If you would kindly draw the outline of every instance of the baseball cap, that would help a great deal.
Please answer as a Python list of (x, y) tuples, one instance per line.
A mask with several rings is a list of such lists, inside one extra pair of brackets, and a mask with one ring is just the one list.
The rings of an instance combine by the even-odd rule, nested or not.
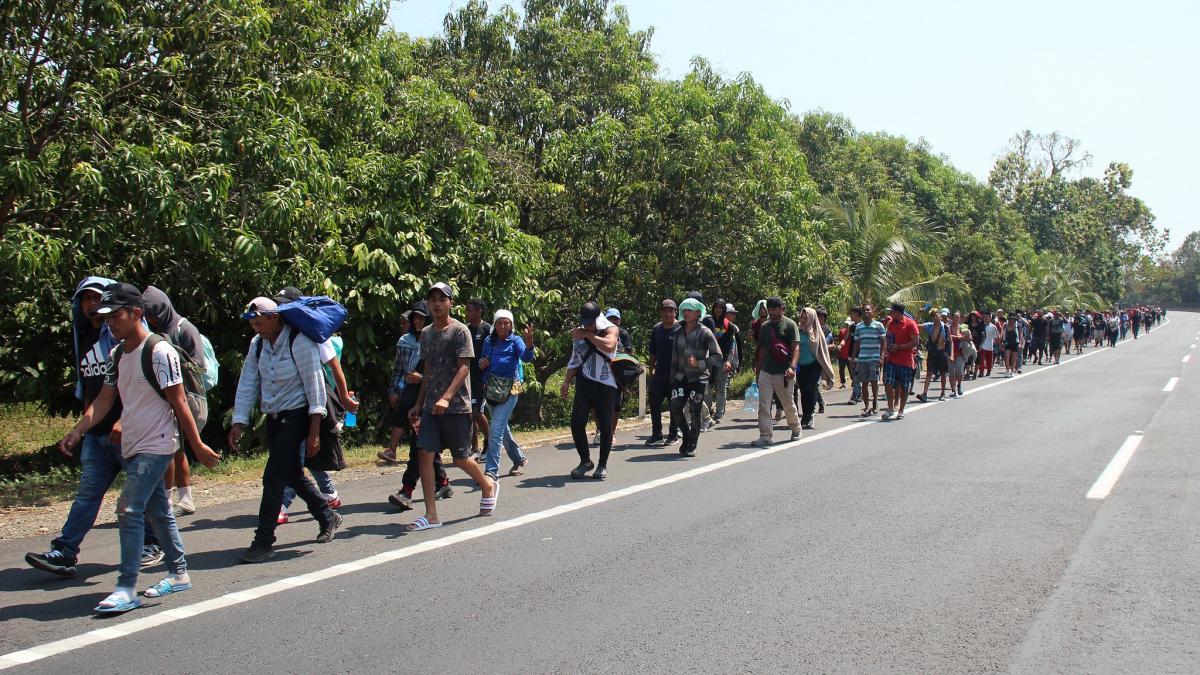
[(286, 304), (304, 296), (301, 290), (293, 286), (287, 286), (275, 293), (274, 300), (277, 304)]
[(736, 314), (738, 313), (735, 307), (732, 303), (726, 303), (725, 310), (727, 314)]
[(436, 282), (428, 290), (426, 295), (428, 296), (436, 291), (440, 292), (446, 296), (447, 298), (452, 300), (454, 297), (454, 293), (451, 287), (446, 282)]
[(255, 298), (246, 306), (244, 311), (241, 315), (243, 319), (249, 320), (261, 315), (278, 314), (278, 304), (272, 299), (260, 296)]
[(771, 296), (766, 299), (766, 306), (769, 308), (780, 308), (784, 307), (784, 302), (780, 297), (776, 296)]
[(143, 307), (143, 300), (141, 292), (136, 286), (128, 283), (114, 283), (105, 287), (101, 295), (101, 302), (93, 314), (100, 315), (106, 315), (122, 307)]
[(940, 316), (946, 317), (945, 316), (950, 316), (950, 310), (947, 308), (942, 308), (940, 311)]
[(610, 319), (614, 318), (621, 319), (621, 313), (618, 308), (610, 307), (605, 312), (605, 316)]
[(594, 302), (586, 302), (581, 306), (579, 323), (584, 326), (589, 326), (595, 323), (597, 318), (601, 315), (600, 307)]
[(665, 309), (677, 310), (677, 306), (676, 302), (672, 299), (668, 298), (663, 300), (660, 304), (660, 310)]
[(411, 320), (411, 315), (415, 313), (420, 314), (427, 320), (430, 316), (427, 303), (423, 300), (415, 302), (410, 309), (402, 314), (407, 319)]

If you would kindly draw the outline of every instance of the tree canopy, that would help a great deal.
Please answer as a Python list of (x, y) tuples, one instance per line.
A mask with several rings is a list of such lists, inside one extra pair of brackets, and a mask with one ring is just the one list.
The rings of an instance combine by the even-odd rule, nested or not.
[[(1080, 142), (1059, 134), (1018, 133), (984, 184), (919, 142), (855, 129), (847, 118), (819, 110), (798, 115), (744, 72), (730, 78), (699, 57), (679, 80), (662, 77), (651, 50), (652, 31), (633, 31), (626, 9), (603, 0), (525, 0), (522, 13), (474, 0), (446, 17), (441, 35), (419, 40), (387, 27), (385, 3), (354, 0), (108, 0), (83, 3), (14, 2), (1, 12), (4, 47), (0, 57), (0, 278), (8, 292), (1, 303), (0, 397), (69, 404), (68, 306), (74, 283), (91, 272), (163, 288), (214, 342), (227, 375), (237, 370), (249, 333), (235, 317), (248, 298), (288, 284), (336, 298), (352, 310), (345, 332), (348, 374), (360, 390), (382, 392), (392, 357), (396, 319), (432, 280), (448, 280), (465, 293), (514, 310), (540, 327), (538, 373), (544, 378), (565, 363), (565, 329), (579, 303), (590, 298), (620, 307), (635, 336), (656, 321), (658, 301), (693, 290), (746, 303), (777, 293), (795, 306), (822, 305), (839, 310), (866, 299), (971, 306), (1112, 303), (1138, 284), (1200, 298), (1196, 243), (1168, 263), (1161, 259), (1165, 239), (1147, 205), (1129, 195), (1133, 169), (1113, 161), (1100, 179), (1080, 175), (1091, 159)], [(1189, 282), (1147, 281), (1167, 264), (1189, 271)]]

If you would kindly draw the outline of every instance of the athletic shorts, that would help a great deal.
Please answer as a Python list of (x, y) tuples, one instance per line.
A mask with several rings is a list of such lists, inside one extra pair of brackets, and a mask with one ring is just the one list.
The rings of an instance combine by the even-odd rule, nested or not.
[(1061, 349), (1062, 345), (1062, 333), (1052, 333), (1050, 337), (1050, 348), (1053, 350), (1057, 350)]
[(914, 368), (909, 367), (889, 362), (884, 366), (884, 384), (907, 391), (911, 387), (914, 373)]
[(947, 374), (949, 369), (946, 354), (939, 351), (928, 352), (928, 361), (927, 370), (934, 377), (938, 377), (942, 375)]
[(417, 447), (426, 452), (438, 453), (447, 448), (454, 459), (466, 459), (471, 453), (471, 437), (473, 430), (472, 414), (468, 413), (447, 413), (435, 415), (425, 410), (421, 416), (420, 429), (416, 442)]
[(855, 379), (860, 382), (878, 382), (879, 378), (879, 362), (875, 359), (861, 359), (856, 362), (855, 369)]

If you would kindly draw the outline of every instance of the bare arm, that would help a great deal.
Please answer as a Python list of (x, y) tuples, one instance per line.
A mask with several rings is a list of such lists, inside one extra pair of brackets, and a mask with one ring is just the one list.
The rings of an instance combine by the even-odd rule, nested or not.
[(111, 410), (116, 397), (116, 389), (111, 385), (104, 383), (97, 398), (86, 406), (84, 413), (71, 430), (58, 444), (60, 452), (66, 456), (72, 457), (71, 449), (78, 444), (84, 434), (100, 420), (104, 419)]

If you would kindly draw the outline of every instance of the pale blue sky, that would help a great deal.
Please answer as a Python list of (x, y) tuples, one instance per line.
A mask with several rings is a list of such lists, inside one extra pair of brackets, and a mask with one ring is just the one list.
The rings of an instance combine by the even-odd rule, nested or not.
[[(844, 114), (862, 131), (881, 131), (929, 141), (934, 151), (983, 180), (1010, 137), (1024, 128), (1044, 132), (1057, 130), (1080, 139), (1095, 160), (1084, 173), (1099, 176), (1109, 161), (1125, 161), (1135, 169), (1132, 193), (1145, 201), (1157, 216), (1157, 226), (1171, 228), (1171, 250), (1200, 225), (1196, 210), (1187, 206), (1188, 196), (1200, 186), (1200, 38), (1200, 3), (1160, 0), (1142, 2), (1031, 0), (985, 3), (968, 0), (781, 2), (761, 0), (631, 0), (624, 3), (634, 28), (654, 27), (652, 46), (664, 77), (680, 77), (688, 72), (691, 57), (702, 55), (727, 77), (748, 71), (773, 98), (789, 100), (794, 113), (820, 109)], [(409, 0), (393, 5), (390, 20), (395, 29), (423, 37), (439, 33), (446, 11), (464, 4), (463, 0)], [(509, 3), (491, 2), (493, 9)]]

